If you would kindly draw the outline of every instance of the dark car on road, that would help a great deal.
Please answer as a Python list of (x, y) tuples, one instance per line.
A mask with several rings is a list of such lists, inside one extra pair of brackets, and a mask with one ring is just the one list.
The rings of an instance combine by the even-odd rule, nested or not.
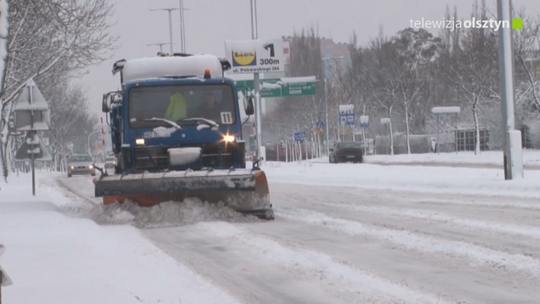
[(329, 161), (330, 163), (351, 162), (358, 163), (363, 161), (363, 154), (364, 152), (362, 148), (361, 143), (357, 142), (341, 142), (337, 144), (336, 143), (335, 147), (330, 149)]

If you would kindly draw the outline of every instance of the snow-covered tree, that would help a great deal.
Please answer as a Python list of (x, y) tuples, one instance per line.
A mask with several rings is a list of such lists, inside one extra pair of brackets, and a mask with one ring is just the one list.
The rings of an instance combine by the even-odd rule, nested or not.
[(65, 79), (83, 73), (85, 68), (93, 64), (99, 63), (108, 58), (108, 51), (114, 47), (115, 38), (107, 32), (110, 26), (107, 19), (113, 12), (112, 7), (109, 0), (88, 0), (83, 2), (74, 0), (18, 0), (10, 3), (9, 10), (9, 31), (7, 35), (7, 54), (5, 62), (5, 72), (0, 84), (0, 128), (3, 132), (3, 142), (0, 146), (0, 157), (4, 166), (3, 174), (6, 179), (8, 172), (6, 149), (9, 139), (6, 128), (7, 121), (14, 101), (29, 79), (33, 79), (43, 91), (42, 84), (48, 79)]

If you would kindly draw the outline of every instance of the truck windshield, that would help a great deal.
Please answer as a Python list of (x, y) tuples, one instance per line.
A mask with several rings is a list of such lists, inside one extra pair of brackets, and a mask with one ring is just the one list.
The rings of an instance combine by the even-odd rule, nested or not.
[(164, 119), (176, 122), (180, 125), (198, 123), (188, 118), (204, 118), (215, 122), (221, 125), (229, 125), (234, 123), (236, 119), (235, 114), (235, 100), (232, 87), (228, 85), (219, 84), (211, 85), (203, 84), (205, 85), (176, 85), (144, 87), (136, 87), (130, 90), (128, 104), (129, 102), (129, 120), (131, 128), (144, 128), (161, 126), (170, 127), (166, 122), (160, 121), (148, 121), (149, 119), (156, 118)]

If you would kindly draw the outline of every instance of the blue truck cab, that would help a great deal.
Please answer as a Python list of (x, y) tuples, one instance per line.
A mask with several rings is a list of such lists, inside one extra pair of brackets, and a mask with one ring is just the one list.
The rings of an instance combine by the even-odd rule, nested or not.
[[(103, 111), (109, 114), (107, 120), (110, 126), (113, 151), (118, 160), (115, 170), (115, 174), (126, 174), (148, 172), (160, 172), (172, 170), (188, 170), (245, 168), (245, 141), (242, 135), (242, 121), (240, 100), (246, 115), (253, 115), (253, 100), (239, 94), (234, 81), (224, 77), (224, 71), (231, 67), (227, 60), (210, 55), (191, 55), (144, 58), (117, 61), (113, 68), (113, 74), (120, 72), (122, 89), (104, 94), (103, 99)], [(181, 155), (172, 155), (169, 151), (190, 151), (176, 148), (197, 148), (200, 153), (198, 157), (189, 154)]]

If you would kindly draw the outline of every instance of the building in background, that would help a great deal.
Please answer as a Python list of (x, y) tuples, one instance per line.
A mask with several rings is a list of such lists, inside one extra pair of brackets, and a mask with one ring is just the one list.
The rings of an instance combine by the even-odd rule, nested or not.
[(321, 57), (323, 61), (323, 65), (324, 69), (323, 73), (326, 78), (330, 81), (334, 80), (338, 75), (343, 76), (352, 66), (352, 62), (349, 50), (349, 44), (345, 43), (336, 43), (331, 39), (322, 37), (320, 42), (321, 52)]

